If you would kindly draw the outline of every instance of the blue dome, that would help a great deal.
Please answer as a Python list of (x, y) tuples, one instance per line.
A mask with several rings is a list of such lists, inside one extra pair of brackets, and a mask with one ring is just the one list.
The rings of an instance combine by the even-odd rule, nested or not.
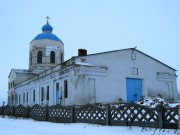
[(47, 31), (52, 32), (53, 31), (53, 27), (51, 25), (50, 26), (48, 22), (47, 24), (42, 27), (42, 31)]
[(58, 38), (55, 34), (49, 33), (40, 33), (42, 34), (38, 34), (33, 40), (35, 40), (48, 39), (58, 41), (62, 43), (63, 44), (63, 42), (61, 41), (62, 40)]
[(31, 42), (35, 40), (48, 39), (58, 41), (62, 43), (62, 44), (64, 43), (60, 40), (62, 39), (60, 39), (54, 34), (52, 34), (53, 28), (48, 22), (47, 24), (45, 24), (42, 28), (42, 33), (38, 34)]

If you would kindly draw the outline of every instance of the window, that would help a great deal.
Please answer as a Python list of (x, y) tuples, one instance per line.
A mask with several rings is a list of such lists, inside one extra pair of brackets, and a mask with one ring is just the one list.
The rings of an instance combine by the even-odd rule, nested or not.
[(12, 83), (12, 84), (14, 88), (14, 80)]
[(44, 99), (44, 88), (42, 86), (41, 91), (41, 101), (45, 100)]
[(56, 83), (56, 90), (59, 90), (59, 83)]
[(30, 53), (30, 65), (32, 65), (32, 53)]
[(35, 102), (35, 88), (33, 91), (33, 102)]
[(12, 103), (12, 107), (14, 104), (14, 96), (13, 94), (11, 98)]
[(28, 91), (26, 97), (26, 101), (28, 104)]
[(49, 100), (49, 86), (47, 86), (47, 95), (46, 99)]
[(62, 52), (61, 55), (61, 63), (64, 61), (63, 54)]
[(19, 105), (21, 102), (21, 94), (19, 94)]
[(67, 98), (68, 96), (68, 83), (66, 79), (64, 82), (64, 98)]
[(23, 103), (25, 103), (25, 93), (23, 93)]
[(8, 103), (10, 106), (11, 102), (10, 100), (11, 100), (9, 95), (8, 98)]
[(15, 103), (17, 106), (18, 102), (18, 95), (16, 93), (15, 99)]
[(53, 51), (51, 51), (50, 56), (50, 63), (55, 63), (55, 52)]
[(131, 70), (131, 74), (134, 75), (138, 75), (138, 68), (131, 67), (130, 70)]
[(37, 56), (37, 63), (42, 63), (42, 51), (38, 51)]
[(56, 104), (57, 104), (61, 103), (59, 101), (60, 96), (58, 95), (60, 94), (59, 91), (59, 83), (56, 83)]

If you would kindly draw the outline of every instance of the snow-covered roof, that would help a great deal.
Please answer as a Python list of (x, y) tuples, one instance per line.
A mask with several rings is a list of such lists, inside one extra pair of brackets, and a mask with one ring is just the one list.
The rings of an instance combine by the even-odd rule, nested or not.
[(30, 73), (28, 70), (24, 69), (12, 69), (14, 72), (19, 73), (24, 73), (22, 74)]
[(11, 69), (11, 70), (8, 77), (8, 79), (10, 75), (12, 71), (13, 71), (18, 74), (34, 74), (29, 71), (30, 70), (24, 69)]
[(89, 66), (96, 66), (90, 63), (80, 62), (75, 62), (76, 65)]

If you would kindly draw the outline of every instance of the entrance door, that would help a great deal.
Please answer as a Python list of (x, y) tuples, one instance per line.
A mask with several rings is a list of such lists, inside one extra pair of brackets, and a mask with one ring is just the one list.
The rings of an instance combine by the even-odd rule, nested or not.
[(126, 80), (127, 94), (127, 102), (130, 103), (137, 101), (142, 97), (142, 80), (138, 79), (128, 78)]
[(59, 102), (60, 98), (59, 100), (60, 97), (60, 93), (59, 90), (56, 90), (56, 104), (57, 104), (61, 103)]

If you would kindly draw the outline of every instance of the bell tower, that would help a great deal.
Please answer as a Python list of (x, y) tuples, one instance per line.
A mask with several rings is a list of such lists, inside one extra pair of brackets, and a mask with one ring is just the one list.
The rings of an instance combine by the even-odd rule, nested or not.
[(38, 34), (30, 43), (29, 60), (29, 70), (33, 73), (39, 73), (52, 67), (62, 63), (64, 60), (64, 45), (60, 38), (59, 38), (54, 34), (52, 34), (53, 28), (49, 23), (49, 17), (45, 17), (47, 18), (47, 22), (42, 28), (42, 33)]

